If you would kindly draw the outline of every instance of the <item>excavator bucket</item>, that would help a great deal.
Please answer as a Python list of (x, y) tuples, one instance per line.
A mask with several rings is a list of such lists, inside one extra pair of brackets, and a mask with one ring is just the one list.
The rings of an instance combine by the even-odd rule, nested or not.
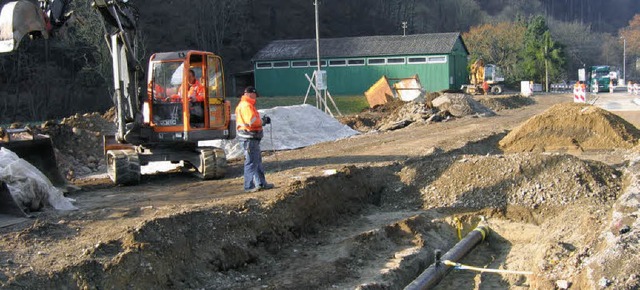
[[(8, 142), (0, 142), (0, 147), (5, 147), (41, 171), (51, 182), (55, 187), (62, 188), (66, 188), (67, 182), (60, 172), (55, 157), (55, 153), (53, 149), (53, 145), (51, 139), (43, 135), (29, 135), (30, 139), (24, 140), (12, 140), (9, 138)], [(19, 129), (11, 133), (10, 128), (8, 134), (19, 132), (25, 134), (27, 133)]]
[(25, 35), (36, 36), (41, 36), (45, 38), (49, 37), (49, 26), (42, 11), (35, 2), (27, 0), (20, 0), (6, 3), (0, 12), (0, 53), (12, 52), (17, 49), (22, 39)]

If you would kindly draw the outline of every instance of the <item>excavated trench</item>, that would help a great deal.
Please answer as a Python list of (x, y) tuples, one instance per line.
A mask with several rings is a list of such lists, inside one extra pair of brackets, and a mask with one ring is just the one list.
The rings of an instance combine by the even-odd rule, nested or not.
[(125, 238), (102, 243), (93, 248), (85, 261), (52, 274), (28, 273), (15, 278), (12, 285), (28, 288), (56, 288), (60, 285), (75, 285), (79, 288), (150, 289), (168, 288), (181, 289), (307, 289), (317, 288), (358, 289), (401, 289), (412, 281), (432, 262), (434, 249), (449, 250), (458, 240), (455, 218), (463, 222), (462, 235), (473, 229), (482, 217), (486, 219), (493, 233), (461, 262), (472, 266), (535, 272), (534, 276), (483, 274), (453, 270), (439, 285), (438, 289), (508, 288), (513, 289), (545, 288), (554, 275), (581, 261), (597, 238), (597, 232), (588, 230), (599, 224), (622, 188), (621, 174), (617, 169), (602, 163), (560, 154), (503, 154), (496, 145), (505, 134), (496, 134), (449, 152), (434, 149), (430, 155), (403, 162), (370, 167), (344, 167), (332, 176), (313, 177), (294, 183), (282, 190), (276, 201), (267, 203), (254, 199), (246, 200), (242, 206), (202, 208), (148, 221), (128, 232)]

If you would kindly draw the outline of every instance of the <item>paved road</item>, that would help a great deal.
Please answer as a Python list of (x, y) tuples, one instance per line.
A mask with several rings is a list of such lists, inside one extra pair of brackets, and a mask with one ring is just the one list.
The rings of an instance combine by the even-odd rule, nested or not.
[(595, 101), (594, 105), (603, 108), (624, 118), (631, 123), (640, 128), (640, 96), (629, 94), (626, 90), (626, 88), (618, 88), (614, 93), (606, 93), (590, 94), (588, 98), (588, 102), (591, 103)]

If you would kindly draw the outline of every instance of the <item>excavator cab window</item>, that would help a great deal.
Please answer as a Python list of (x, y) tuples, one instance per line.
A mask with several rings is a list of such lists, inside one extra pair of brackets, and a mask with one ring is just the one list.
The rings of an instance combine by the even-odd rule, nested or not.
[(226, 110), (224, 96), (224, 85), (222, 65), (219, 57), (210, 54), (207, 58), (207, 74), (208, 78), (206, 87), (209, 94), (209, 126), (213, 128), (225, 126), (227, 112), (224, 111)]
[(198, 128), (204, 127), (205, 113), (204, 114), (206, 93), (205, 91), (204, 72), (203, 66), (205, 65), (204, 60), (204, 56), (198, 53), (190, 54), (188, 64), (189, 68), (188, 73), (184, 80), (187, 93), (189, 100), (188, 99), (189, 111), (189, 122), (191, 127)]
[(180, 61), (172, 61), (168, 62), (157, 62), (153, 64), (152, 89), (153, 122), (158, 126), (178, 126), (183, 124), (182, 104), (179, 89), (182, 82), (182, 77), (183, 63)]

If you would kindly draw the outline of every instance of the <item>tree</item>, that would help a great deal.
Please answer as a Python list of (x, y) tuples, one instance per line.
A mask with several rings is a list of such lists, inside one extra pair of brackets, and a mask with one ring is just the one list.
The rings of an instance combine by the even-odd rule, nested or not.
[(524, 48), (524, 34), (526, 30), (524, 23), (518, 22), (504, 22), (495, 24), (485, 24), (473, 27), (467, 32), (463, 34), (463, 38), (469, 50), (473, 60), (481, 58), (487, 63), (496, 64), (502, 69), (507, 83), (514, 83), (521, 78), (518, 74), (518, 56)]
[[(632, 61), (640, 56), (640, 14), (636, 14), (629, 22), (628, 26), (623, 28), (619, 31), (619, 35), (626, 41), (626, 58), (627, 64), (633, 63)], [(637, 76), (637, 67), (626, 65), (627, 74), (630, 76)], [(621, 39), (618, 41), (623, 42), (623, 40)]]
[(535, 16), (528, 22), (526, 31), (524, 37), (524, 48), (521, 52), (523, 74), (525, 78), (538, 82), (544, 82), (547, 86), (547, 74), (552, 79), (557, 79), (564, 64), (564, 54), (562, 50), (562, 45), (554, 41), (552, 38), (543, 16)]

